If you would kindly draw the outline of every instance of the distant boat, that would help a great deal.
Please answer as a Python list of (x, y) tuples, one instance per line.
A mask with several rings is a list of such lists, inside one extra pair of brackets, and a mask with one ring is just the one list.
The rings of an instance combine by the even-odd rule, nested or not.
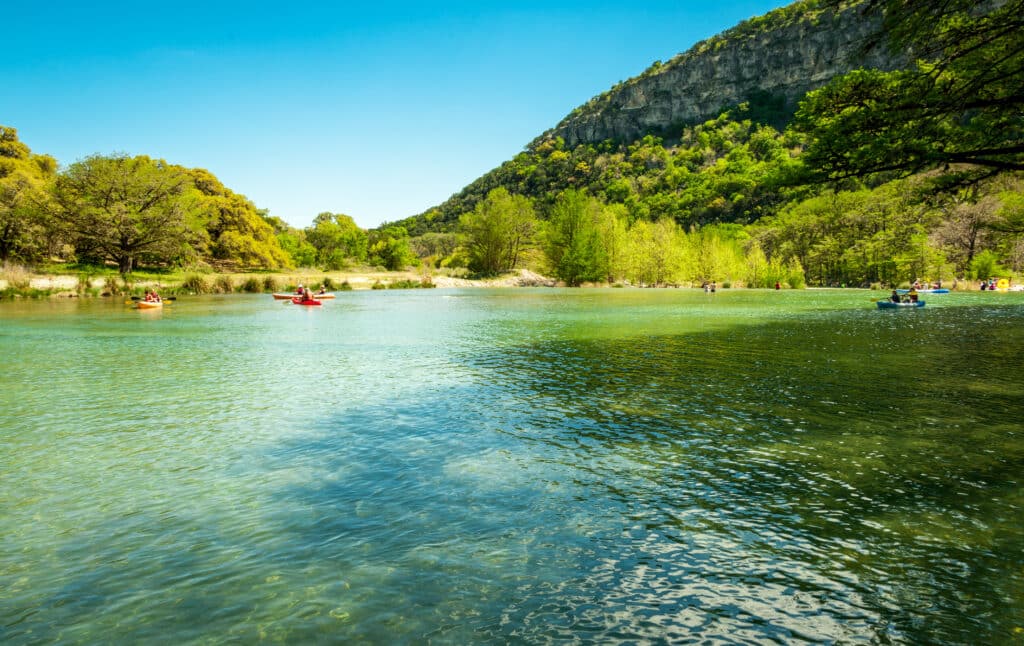
[[(951, 291), (945, 288), (937, 288), (933, 289), (925, 288), (916, 290), (918, 294), (919, 293), (946, 294), (947, 294)], [(897, 292), (901, 294), (906, 294), (911, 290), (905, 289), (898, 289)]]
[(925, 301), (907, 302), (894, 302), (890, 300), (881, 300), (877, 302), (878, 309), (893, 309), (906, 307), (913, 308), (925, 307)]

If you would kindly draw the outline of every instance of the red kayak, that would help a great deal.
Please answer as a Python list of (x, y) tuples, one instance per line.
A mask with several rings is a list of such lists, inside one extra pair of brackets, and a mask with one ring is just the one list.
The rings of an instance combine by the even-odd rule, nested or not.
[(321, 301), (313, 299), (308, 300), (304, 300), (299, 297), (295, 297), (291, 299), (293, 303), (297, 305), (314, 306), (318, 306), (322, 305)]

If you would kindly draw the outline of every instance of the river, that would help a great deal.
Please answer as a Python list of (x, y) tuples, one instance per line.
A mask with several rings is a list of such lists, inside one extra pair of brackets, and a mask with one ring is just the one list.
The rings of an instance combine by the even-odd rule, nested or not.
[(930, 295), (921, 310), (877, 311), (869, 291), (654, 290), (469, 289), (348, 292), (316, 309), (284, 304), (264, 295), (183, 297), (160, 311), (138, 311), (109, 299), (0, 302), (0, 641), (7, 643), (591, 643), (1010, 643), (1024, 637), (1024, 295), (996, 293)]

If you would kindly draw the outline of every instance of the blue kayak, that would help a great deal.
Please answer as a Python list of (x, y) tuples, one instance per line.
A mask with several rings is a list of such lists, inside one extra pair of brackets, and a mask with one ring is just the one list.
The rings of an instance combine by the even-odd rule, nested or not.
[(877, 305), (879, 309), (915, 308), (924, 307), (925, 305), (925, 301), (909, 302), (902, 302), (898, 303), (888, 300), (878, 301)]
[[(935, 289), (920, 289), (916, 291), (919, 293), (944, 294), (948, 294), (951, 290), (944, 288), (939, 288)], [(901, 294), (905, 294), (910, 291), (906, 289), (898, 289), (897, 292)]]

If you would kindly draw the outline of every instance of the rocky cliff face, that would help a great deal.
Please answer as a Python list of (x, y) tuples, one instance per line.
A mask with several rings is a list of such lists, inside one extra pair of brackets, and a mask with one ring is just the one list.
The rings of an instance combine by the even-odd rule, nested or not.
[(865, 16), (857, 6), (840, 11), (814, 9), (818, 3), (806, 0), (743, 23), (718, 36), (702, 42), (663, 65), (655, 65), (640, 76), (619, 85), (577, 109), (540, 139), (562, 136), (569, 146), (611, 140), (630, 142), (649, 134), (672, 134), (684, 126), (719, 116), (722, 110), (747, 102), (762, 114), (774, 115), (760, 120), (779, 123), (791, 116), (800, 98), (808, 91), (823, 85), (833, 77), (858, 68), (894, 69), (907, 65), (906, 55), (893, 55), (882, 45), (863, 51), (880, 26), (879, 16)]

